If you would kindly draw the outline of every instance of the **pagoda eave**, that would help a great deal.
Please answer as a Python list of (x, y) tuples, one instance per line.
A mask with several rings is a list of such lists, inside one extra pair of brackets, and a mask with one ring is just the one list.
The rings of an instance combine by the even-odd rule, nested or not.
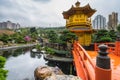
[(93, 11), (88, 10), (80, 11), (78, 10), (79, 13), (76, 13), (78, 11), (72, 11), (64, 12), (62, 13), (64, 17), (64, 19), (68, 19), (69, 17), (70, 16), (76, 14), (78, 14), (82, 12), (84, 13), (82, 14), (86, 14), (89, 18), (90, 17), (97, 11), (95, 10), (91, 10)]
[(85, 5), (87, 6), (81, 7), (73, 7), (73, 6), (67, 11), (63, 11), (63, 13), (62, 13), (64, 17), (64, 19), (68, 19), (69, 17), (70, 16), (76, 14), (78, 14), (82, 12), (82, 13), (88, 15), (86, 16), (91, 17), (96, 11), (96, 10), (91, 8), (89, 4)]
[(93, 33), (93, 30), (69, 30), (72, 32), (84, 32)]

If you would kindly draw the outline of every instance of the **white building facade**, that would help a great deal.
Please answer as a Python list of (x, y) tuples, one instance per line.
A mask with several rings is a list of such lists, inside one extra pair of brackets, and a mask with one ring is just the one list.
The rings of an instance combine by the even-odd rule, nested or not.
[(8, 22), (0, 22), (0, 29), (10, 29), (15, 30), (20, 28), (20, 24), (18, 23), (13, 23), (10, 21), (6, 21)]

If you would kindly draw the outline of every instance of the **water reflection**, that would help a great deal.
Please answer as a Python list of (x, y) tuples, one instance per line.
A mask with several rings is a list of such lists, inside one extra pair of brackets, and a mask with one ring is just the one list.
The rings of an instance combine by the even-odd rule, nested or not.
[(41, 58), (42, 53), (41, 55), (41, 53), (36, 53), (30, 52), (31, 59), (32, 58), (37, 58), (35, 57), (40, 58)]
[(12, 56), (12, 57), (16, 57), (22, 54), (26, 54), (25, 53), (27, 50), (27, 48), (23, 48), (25, 49), (12, 49), (8, 51), (3, 51), (2, 57), (3, 56), (7, 58), (7, 59)]
[(6, 64), (5, 65), (5, 69), (9, 70), (7, 78), (7, 80), (34, 80), (34, 72), (35, 68), (39, 66), (43, 66), (47, 65), (55, 67), (56, 66), (58, 66), (61, 70), (62, 68), (62, 70), (65, 74), (69, 74), (70, 72), (69, 73), (70, 69), (70, 65), (72, 64), (65, 63), (61, 63), (48, 61), (44, 60), (43, 55), (44, 54), (33, 53), (29, 52), (32, 50), (29, 48), (24, 48), (22, 49), (14, 49), (7, 51), (1, 51), (0, 54), (1, 54), (5, 57), (7, 58)]
[(46, 65), (47, 61), (46, 62), (43, 58), (43, 56), (36, 54), (33, 55), (37, 57), (35, 57), (31, 56), (30, 50), (28, 49), (16, 49), (18, 50), (5, 51), (3, 52), (3, 56), (7, 58), (7, 61), (5, 65), (5, 69), (9, 70), (9, 71), (8, 75), (7, 80), (34, 80), (34, 72), (35, 68), (39, 66), (43, 66)]

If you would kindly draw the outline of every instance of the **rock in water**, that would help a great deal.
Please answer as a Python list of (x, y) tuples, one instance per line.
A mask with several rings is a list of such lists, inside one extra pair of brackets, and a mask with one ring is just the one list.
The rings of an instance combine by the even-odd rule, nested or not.
[(80, 78), (72, 75), (66, 75), (61, 71), (62, 70), (57, 67), (41, 66), (36, 68), (34, 73), (35, 79), (36, 80), (82, 80)]
[(45, 80), (81, 80), (79, 77), (71, 75), (53, 75), (51, 76), (50, 76), (44, 79)]
[(41, 67), (37, 67), (34, 73), (35, 79), (36, 80), (44, 80), (46, 77), (51, 76), (54, 74), (59, 75), (63, 75), (63, 72), (57, 67), (53, 67), (43, 66), (39, 66)]

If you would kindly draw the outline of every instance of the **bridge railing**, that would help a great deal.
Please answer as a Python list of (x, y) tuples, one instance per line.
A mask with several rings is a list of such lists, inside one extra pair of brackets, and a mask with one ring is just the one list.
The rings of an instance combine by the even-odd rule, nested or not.
[(99, 51), (99, 50), (98, 46), (102, 44), (107, 45), (108, 46), (108, 50), (106, 50), (110, 53), (115, 53), (115, 45), (117, 44), (113, 43), (94, 43), (94, 49), (95, 51)]
[(107, 52), (112, 53), (118, 56), (120, 56), (120, 40), (118, 40), (114, 43), (94, 43), (94, 49), (95, 51), (99, 51), (99, 50), (98, 46), (102, 44), (109, 46), (108, 47)]
[[(77, 71), (77, 75), (81, 77), (82, 77), (83, 80), (95, 80), (95, 68), (94, 70), (95, 66), (95, 65), (88, 54), (82, 46), (76, 41), (75, 41), (74, 45), (73, 54), (75, 62), (75, 65), (77, 70), (75, 71)], [(79, 69), (80, 68), (82, 69)]]
[(76, 68), (77, 76), (79, 76), (79, 77), (83, 79), (81, 80), (112, 80), (112, 72), (110, 58), (108, 55), (107, 48), (108, 50), (108, 46), (103, 44), (101, 45), (99, 45), (99, 49), (98, 54), (96, 57), (96, 64), (94, 64), (92, 59), (91, 58), (82, 46), (76, 41), (75, 42), (73, 46), (74, 47), (72, 51), (74, 59), (74, 63)]

